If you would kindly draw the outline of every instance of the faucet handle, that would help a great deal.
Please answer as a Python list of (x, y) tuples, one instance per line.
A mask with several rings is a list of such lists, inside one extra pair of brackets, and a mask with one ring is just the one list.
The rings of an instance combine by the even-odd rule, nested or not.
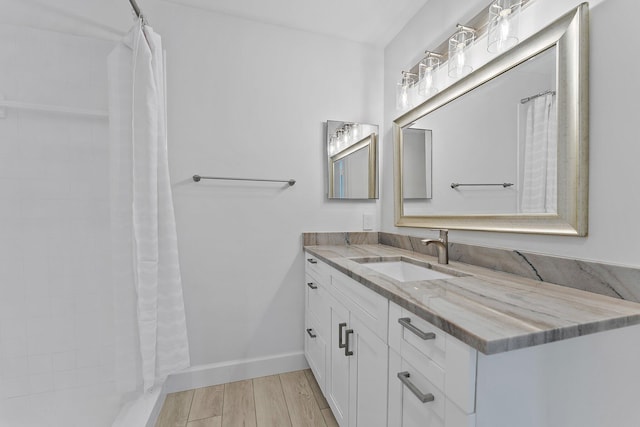
[[(443, 243), (447, 244), (448, 242), (448, 229), (431, 229), (434, 231), (439, 231), (439, 240)], [(433, 240), (437, 240), (435, 239), (423, 239), (422, 242), (423, 244), (427, 244), (426, 242)]]

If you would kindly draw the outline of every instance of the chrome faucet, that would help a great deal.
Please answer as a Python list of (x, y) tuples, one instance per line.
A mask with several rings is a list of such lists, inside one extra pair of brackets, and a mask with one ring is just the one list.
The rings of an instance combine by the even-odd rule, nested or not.
[(427, 239), (421, 240), (422, 244), (426, 245), (433, 244), (436, 246), (438, 255), (438, 264), (448, 264), (448, 229), (439, 229), (439, 239)]

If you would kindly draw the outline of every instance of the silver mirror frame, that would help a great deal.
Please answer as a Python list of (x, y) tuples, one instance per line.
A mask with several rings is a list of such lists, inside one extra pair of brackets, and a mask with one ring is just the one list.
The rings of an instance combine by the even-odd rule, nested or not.
[[(421, 104), (397, 118), (393, 123), (394, 147), (395, 226), (403, 227), (446, 228), (450, 229), (577, 236), (586, 236), (588, 228), (588, 180), (589, 98), (588, 86), (589, 78), (589, 12), (588, 3), (583, 3), (575, 9), (564, 15), (542, 30), (435, 95)], [(424, 116), (553, 46), (557, 46), (558, 165), (564, 165), (558, 172), (558, 212), (554, 214), (497, 214), (405, 216), (403, 205), (403, 179), (402, 166), (403, 152), (402, 129)]]

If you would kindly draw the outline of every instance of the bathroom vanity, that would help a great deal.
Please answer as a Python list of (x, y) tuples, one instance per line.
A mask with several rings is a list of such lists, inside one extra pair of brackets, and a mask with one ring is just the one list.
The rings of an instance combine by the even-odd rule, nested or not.
[(399, 427), (426, 426), (449, 427), (630, 427), (640, 425), (637, 403), (640, 395), (640, 304), (538, 281), (462, 263), (439, 265), (435, 257), (380, 244), (346, 245), (305, 245), (305, 355), (322, 391), (341, 427)]

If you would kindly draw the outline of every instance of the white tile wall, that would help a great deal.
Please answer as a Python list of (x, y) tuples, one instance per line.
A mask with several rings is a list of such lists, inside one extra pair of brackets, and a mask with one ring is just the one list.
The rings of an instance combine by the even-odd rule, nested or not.
[[(5, 109), (0, 126), (0, 425), (82, 425), (73, 421), (74, 415), (93, 420), (88, 425), (110, 425), (118, 404), (112, 385), (114, 378), (113, 296), (110, 291), (110, 256), (107, 121), (47, 113)], [(0, 24), (0, 94), (9, 100), (92, 109), (106, 109), (106, 56), (113, 46), (110, 42)], [(70, 408), (79, 405), (88, 411), (80, 414)], [(112, 402), (102, 407), (96, 402), (96, 394), (101, 392), (99, 402)]]

